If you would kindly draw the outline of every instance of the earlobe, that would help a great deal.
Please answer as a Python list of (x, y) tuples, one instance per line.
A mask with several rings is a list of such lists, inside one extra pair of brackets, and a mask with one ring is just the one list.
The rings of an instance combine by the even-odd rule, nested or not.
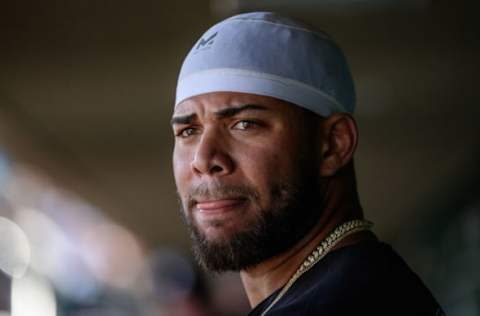
[(320, 175), (325, 177), (334, 175), (352, 160), (358, 141), (358, 130), (353, 117), (345, 113), (335, 113), (324, 120), (322, 126), (321, 141), (322, 139), (320, 169)]

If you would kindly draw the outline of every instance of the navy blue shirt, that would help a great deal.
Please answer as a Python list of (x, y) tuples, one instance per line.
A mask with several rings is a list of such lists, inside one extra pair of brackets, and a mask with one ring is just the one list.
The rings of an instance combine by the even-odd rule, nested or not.
[[(353, 315), (428, 315), (436, 316), (445, 315), (432, 295), (419, 278), (390, 246), (375, 239), (340, 248), (328, 254), (308, 271), (299, 278), (286, 293), (265, 315), (320, 315), (324, 316)], [(249, 316), (260, 315), (275, 298), (280, 290), (277, 290), (258, 305), (250, 312)]]

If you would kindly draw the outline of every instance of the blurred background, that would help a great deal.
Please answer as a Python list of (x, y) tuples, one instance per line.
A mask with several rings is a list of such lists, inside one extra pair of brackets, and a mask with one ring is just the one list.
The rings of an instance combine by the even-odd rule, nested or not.
[(366, 215), (376, 224), (375, 231), (383, 239), (390, 242), (423, 279), (449, 315), (480, 315), (480, 150), (479, 33), (478, 6), (475, 1), (419, 0), (275, 0), (92, 1), (4, 1), (0, 6), (0, 316), (187, 315), (245, 315), (249, 308), (237, 274), (206, 275), (192, 261), (188, 234), (179, 215), (171, 168), (172, 134), (169, 123), (173, 105), (177, 75), (183, 58), (196, 40), (212, 24), (232, 14), (254, 10), (273, 10), (296, 17), (332, 35), (346, 53), (355, 79), (358, 98), (356, 117), (361, 135), (356, 164), (360, 192)]

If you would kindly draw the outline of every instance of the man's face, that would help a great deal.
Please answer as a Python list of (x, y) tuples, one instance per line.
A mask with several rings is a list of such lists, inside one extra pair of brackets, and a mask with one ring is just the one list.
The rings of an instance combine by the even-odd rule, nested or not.
[(176, 106), (172, 120), (175, 142), (173, 157), (174, 174), (184, 216), (192, 234), (196, 256), (205, 267), (215, 271), (240, 270), (253, 266), (290, 248), (304, 236), (318, 220), (321, 200), (318, 196), (319, 176), (314, 115), (293, 105), (273, 98), (239, 93), (210, 93), (191, 98)]

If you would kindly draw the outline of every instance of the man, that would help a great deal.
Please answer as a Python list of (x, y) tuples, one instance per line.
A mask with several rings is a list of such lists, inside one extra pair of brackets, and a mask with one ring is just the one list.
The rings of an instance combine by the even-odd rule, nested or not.
[(250, 315), (346, 315), (350, 313), (376, 315), (441, 315), (442, 311), (430, 293), (418, 278), (388, 245), (378, 241), (370, 229), (371, 223), (364, 219), (357, 192), (352, 158), (359, 138), (352, 114), (355, 106), (353, 83), (343, 54), (327, 35), (316, 32), (297, 21), (269, 12), (255, 12), (235, 16), (219, 23), (207, 31), (194, 46), (183, 63), (177, 88), (177, 97), (172, 122), (175, 139), (173, 158), (174, 173), (183, 213), (193, 238), (195, 255), (202, 266), (213, 271), (239, 271), (252, 309)]

